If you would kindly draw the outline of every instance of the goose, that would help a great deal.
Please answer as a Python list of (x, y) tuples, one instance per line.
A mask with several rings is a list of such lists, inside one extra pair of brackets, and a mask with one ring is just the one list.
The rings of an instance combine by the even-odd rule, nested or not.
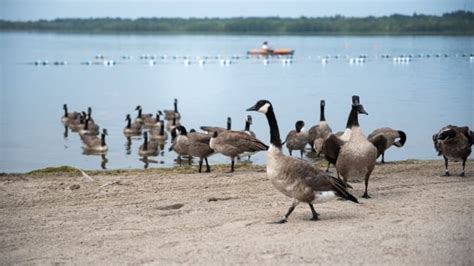
[(77, 119), (71, 121), (71, 119), (68, 124), (68, 125), (70, 129), (74, 132), (76, 132), (83, 128), (85, 126), (85, 122), (87, 115), (85, 112), (81, 112), (81, 113)]
[(242, 154), (246, 152), (255, 152), (269, 149), (267, 148), (269, 147), (256, 138), (249, 135), (244, 132), (238, 131), (227, 130), (219, 133), (215, 131), (212, 136), (209, 143), (210, 148), (214, 150), (215, 152), (220, 153), (231, 158), (231, 168), (230, 172), (234, 172), (234, 168), (235, 158)]
[(319, 215), (314, 208), (313, 203), (330, 199), (336, 197), (345, 198), (358, 204), (358, 200), (345, 189), (343, 182), (329, 175), (323, 171), (315, 167), (310, 163), (304, 160), (284, 155), (282, 151), (282, 145), (280, 135), (276, 118), (272, 104), (267, 100), (260, 100), (253, 106), (247, 109), (247, 111), (257, 111), (265, 114), (270, 128), (271, 145), (267, 153), (267, 164), (266, 168), (267, 176), (278, 191), (293, 199), (293, 202), (285, 215), (274, 223), (286, 223), (289, 216), (300, 202), (308, 203), (312, 213), (312, 220), (319, 220)]
[(90, 107), (88, 107), (87, 116), (86, 118), (90, 120), (90, 122), (94, 123), (95, 122), (93, 118), (92, 117), (92, 108)]
[(208, 133), (218, 132), (219, 133), (229, 130), (231, 130), (232, 120), (231, 122), (231, 117), (227, 117), (227, 128), (219, 127), (205, 126), (201, 126), (200, 129)]
[(164, 129), (164, 120), (161, 120), (160, 123), (163, 126), (158, 126), (151, 129), (150, 132), (150, 136), (152, 140), (156, 140), (163, 141), (167, 140), (168, 136), (168, 134)]
[[(385, 151), (393, 145), (397, 147), (403, 147), (406, 141), (406, 136), (405, 132), (386, 127), (375, 129), (372, 133), (367, 136), (367, 139), (375, 145), (377, 149), (377, 158), (382, 155), (381, 163), (385, 163), (384, 156)], [(379, 134), (384, 135), (385, 143), (378, 142), (380, 143), (375, 142)]]
[(286, 146), (288, 149), (290, 156), (292, 156), (292, 150), (300, 150), (301, 158), (303, 158), (304, 151), (305, 147), (308, 142), (308, 137), (307, 132), (304, 131), (304, 127), (305, 123), (300, 120), (295, 123), (295, 130), (291, 130), (287, 135), (285, 140)]
[(69, 113), (68, 111), (67, 104), (63, 104), (64, 115), (61, 118), (61, 122), (66, 125), (70, 123), (75, 120), (79, 119), (81, 113), (77, 112), (73, 112)]
[[(246, 120), (245, 123), (245, 127), (243, 131), (241, 131), (253, 137), (256, 137), (256, 134), (252, 131), (250, 130), (250, 126), (252, 123), (252, 116), (250, 115), (248, 115)], [(250, 157), (256, 152), (247, 152), (240, 154), (238, 158), (240, 159), (240, 157), (248, 157), (248, 160), (250, 160)], [(230, 130), (230, 123), (228, 126)]]
[(127, 114), (125, 121), (127, 121), (127, 123), (124, 129), (123, 128), (123, 133), (127, 136), (132, 136), (141, 135), (142, 130), (142, 126), (141, 123), (135, 122), (132, 123), (130, 114)]
[(108, 148), (105, 141), (105, 136), (108, 135), (107, 131), (108, 130), (104, 128), (102, 131), (101, 136), (100, 138), (96, 136), (90, 135), (85, 135), (81, 138), (84, 144), (84, 149), (85, 151), (96, 152), (105, 152), (109, 149)]
[[(178, 155), (177, 161), (178, 161), (181, 166), (182, 163), (182, 156), (186, 156), (188, 155), (187, 150), (187, 146), (183, 145), (175, 145), (178, 135), (178, 127), (176, 127), (171, 130), (171, 140), (172, 144), (169, 149), (169, 151), (175, 151)], [(188, 156), (188, 164), (191, 165), (192, 156)]]
[(100, 127), (89, 119), (89, 117), (87, 117), (84, 123), (84, 127), (78, 131), (78, 132), (80, 136), (89, 135), (98, 135)]
[(142, 156), (157, 156), (158, 154), (158, 149), (159, 143), (155, 141), (148, 141), (148, 132), (144, 131), (146, 132), (143, 132), (144, 143), (139, 147), (139, 155)]
[(145, 119), (148, 117), (153, 117), (153, 114), (150, 113), (144, 114), (141, 112), (143, 111), (141, 105), (138, 105), (135, 110), (138, 111), (137, 117), (135, 118), (135, 122), (143, 124)]
[(438, 156), (443, 156), (445, 163), (445, 176), (450, 176), (448, 168), (448, 160), (457, 161), (462, 159), (462, 171), (460, 176), (465, 176), (465, 164), (468, 157), (471, 153), (471, 147), (474, 143), (474, 135), (472, 131), (467, 126), (463, 127), (460, 127), (452, 125), (449, 125), (441, 128), (439, 132), (433, 135), (433, 140), (435, 148), (438, 153)]
[(178, 100), (176, 99), (174, 99), (174, 110), (164, 110), (165, 115), (165, 119), (169, 121), (173, 120), (173, 118), (175, 118), (179, 121), (181, 118), (181, 116), (179, 112), (178, 111)]
[(161, 126), (160, 121), (161, 121), (160, 118), (162, 114), (161, 110), (157, 111), (157, 112), (155, 117), (148, 117), (148, 116), (143, 118), (143, 123), (145, 127), (150, 128)]
[[(346, 130), (337, 132), (326, 137), (321, 148), (323, 154), (324, 154), (325, 158), (328, 162), (326, 171), (328, 172), (331, 164), (335, 165), (339, 154), (340, 148), (344, 143), (348, 142), (351, 135), (351, 116), (350, 113), (346, 125)], [(354, 105), (357, 98), (353, 97), (352, 101), (353, 105)], [(361, 110), (357, 109), (357, 111), (359, 114)], [(337, 173), (338, 178), (340, 173)]]
[(205, 133), (191, 132), (188, 134), (184, 126), (178, 126), (176, 129), (177, 136), (175, 140), (172, 145), (172, 148), (177, 147), (178, 150), (182, 150), (185, 154), (190, 156), (199, 157), (199, 172), (202, 172), (202, 167), (203, 159), (206, 163), (206, 172), (210, 172), (210, 168), (209, 166), (207, 157), (213, 154), (214, 150), (210, 148), (209, 144), (211, 137), (210, 135)]
[[(375, 162), (377, 157), (377, 149), (371, 142), (367, 140), (363, 133), (358, 121), (358, 113), (369, 115), (359, 101), (359, 97), (355, 95), (353, 98), (353, 104), (349, 116), (348, 125), (351, 129), (350, 139), (342, 145), (339, 152), (335, 166), (337, 171), (343, 178), (346, 185), (348, 178), (361, 177), (365, 177), (365, 191), (362, 197), (367, 199), (371, 197), (368, 194), (368, 182), (371, 174), (375, 166)], [(384, 137), (379, 134), (380, 139)]]
[(176, 117), (174, 118), (166, 124), (166, 128), (169, 132), (170, 131), (174, 128), (180, 125), (181, 125), (179, 121), (178, 121)]
[(324, 141), (332, 132), (332, 130), (328, 124), (325, 117), (325, 100), (321, 100), (320, 103), (320, 120), (318, 124), (312, 127), (308, 130), (308, 143), (311, 147), (313, 151), (317, 152), (318, 156), (322, 151), (322, 146), (324, 142)]

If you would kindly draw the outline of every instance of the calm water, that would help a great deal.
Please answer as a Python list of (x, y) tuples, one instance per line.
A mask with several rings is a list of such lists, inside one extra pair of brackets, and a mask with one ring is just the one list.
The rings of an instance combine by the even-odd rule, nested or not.
[[(1, 33), (1, 89), (0, 172), (24, 172), (48, 166), (71, 165), (87, 169), (101, 169), (101, 156), (87, 156), (82, 154), (82, 144), (78, 135), (70, 132), (66, 139), (63, 135), (64, 128), (60, 121), (63, 103), (67, 103), (71, 111), (85, 110), (90, 105), (93, 109), (93, 117), (100, 126), (109, 130), (106, 168), (143, 168), (144, 164), (138, 156), (138, 148), (142, 140), (134, 137), (128, 155), (126, 147), (127, 140), (122, 133), (125, 115), (130, 112), (135, 117), (134, 108), (140, 104), (146, 113), (154, 113), (159, 109), (172, 109), (173, 98), (178, 98), (183, 123), (188, 129), (206, 125), (225, 125), (227, 116), (233, 118), (233, 129), (243, 129), (246, 109), (262, 98), (270, 99), (274, 104), (282, 136), (292, 129), (296, 120), (305, 120), (307, 129), (319, 120), (319, 100), (326, 99), (326, 118), (334, 131), (344, 129), (350, 107), (351, 95), (358, 94), (369, 115), (360, 117), (360, 122), (367, 136), (376, 127), (388, 126), (404, 130), (408, 136), (407, 144), (401, 149), (393, 148), (386, 153), (386, 160), (417, 159), (437, 159), (430, 136), (441, 127), (449, 123), (474, 127), (473, 91), (474, 61), (461, 55), (474, 53), (474, 37), (380, 37), (218, 36), (174, 35), (157, 36), (137, 35), (89, 35), (22, 33)], [(220, 60), (244, 55), (247, 50), (259, 46), (262, 40), (268, 40), (273, 47), (295, 48), (296, 53), (291, 64), (283, 64), (280, 59), (273, 59), (266, 66), (262, 59), (232, 59), (230, 66), (221, 66)], [(252, 113), (254, 122), (252, 129), (262, 141), (269, 142), (268, 126), (265, 118), (258, 113)], [(175, 153), (168, 151), (168, 142), (165, 153), (153, 159), (149, 167), (168, 167), (174, 164)], [(94, 61), (97, 54), (102, 54), (118, 63), (114, 66), (94, 65), (82, 65), (81, 62)], [(410, 63), (395, 63), (390, 59), (381, 58), (382, 53), (392, 56), (414, 55)], [(65, 66), (36, 66), (30, 63), (38, 60), (67, 61)], [(168, 55), (167, 60), (157, 59), (152, 67), (148, 60), (141, 60), (140, 55)], [(367, 55), (366, 63), (350, 64), (349, 59), (360, 55)], [(226, 157), (216, 155), (210, 158), (210, 163), (229, 162)], [(265, 153), (260, 153), (251, 160), (258, 164), (265, 163)], [(197, 57), (201, 58), (210, 57), (202, 67), (197, 63)], [(321, 64), (321, 57), (330, 56), (327, 64)], [(188, 56), (191, 64), (187, 67), (182, 56)], [(133, 57), (125, 60), (121, 57), (125, 55)]]

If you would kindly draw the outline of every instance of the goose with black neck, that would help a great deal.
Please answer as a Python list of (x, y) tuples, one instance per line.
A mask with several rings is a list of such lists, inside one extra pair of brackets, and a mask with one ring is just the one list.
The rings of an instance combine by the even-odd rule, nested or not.
[(272, 104), (267, 100), (260, 100), (253, 106), (247, 109), (247, 111), (256, 111), (265, 114), (270, 128), (270, 140), (271, 144), (267, 154), (267, 176), (278, 191), (293, 199), (293, 202), (285, 215), (274, 223), (285, 223), (290, 215), (299, 203), (303, 202), (308, 204), (312, 212), (312, 216), (311, 220), (319, 220), (319, 215), (314, 208), (313, 203), (325, 201), (336, 197), (343, 198), (358, 203), (358, 200), (346, 190), (343, 182), (329, 175), (323, 171), (315, 167), (310, 163), (304, 160), (284, 155), (282, 151), (282, 145), (277, 121)]

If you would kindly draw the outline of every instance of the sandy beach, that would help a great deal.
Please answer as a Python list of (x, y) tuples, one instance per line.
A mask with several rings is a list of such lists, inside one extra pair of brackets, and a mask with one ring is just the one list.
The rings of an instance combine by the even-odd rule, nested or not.
[(461, 169), (460, 163), (450, 163), (451, 177), (439, 176), (444, 173), (443, 160), (431, 161), (404, 161), (377, 165), (369, 185), (370, 200), (362, 199), (364, 185), (360, 182), (352, 182), (353, 194), (359, 198), (361, 204), (344, 201), (334, 201), (314, 205), (320, 216), (320, 221), (310, 221), (311, 213), (307, 205), (300, 204), (285, 225), (268, 224), (276, 220), (288, 210), (291, 200), (277, 191), (267, 179), (264, 166), (237, 167), (236, 172), (228, 175), (228, 166), (218, 167), (211, 173), (196, 173), (196, 168), (90, 172), (93, 181), (88, 181), (77, 171), (46, 171), (29, 174), (1, 174), (0, 182), (0, 264), (163, 264), (188, 264), (211, 265), (236, 264), (265, 265), (309, 264), (324, 265), (474, 265), (474, 161), (470, 160), (466, 166), (466, 177), (457, 176)]

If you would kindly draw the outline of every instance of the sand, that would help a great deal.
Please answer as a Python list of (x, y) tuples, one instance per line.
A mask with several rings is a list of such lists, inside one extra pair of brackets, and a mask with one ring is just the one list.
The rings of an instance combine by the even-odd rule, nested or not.
[[(335, 201), (314, 205), (320, 214), (320, 221), (310, 221), (311, 213), (309, 207), (302, 204), (298, 206), (285, 225), (268, 224), (283, 215), (291, 203), (290, 199), (279, 193), (267, 179), (263, 166), (239, 168), (232, 174), (225, 173), (228, 169), (220, 168), (209, 174), (195, 174), (195, 168), (178, 171), (159, 170), (100, 172), (91, 175), (94, 181), (89, 182), (76, 172), (17, 175), (4, 174), (0, 176), (0, 264), (148, 264), (188, 264), (211, 265), (236, 264), (269, 265), (306, 264), (367, 265), (474, 265), (474, 225), (473, 221), (474, 201), (474, 161), (469, 161), (466, 167), (466, 177), (443, 176), (443, 161), (406, 161), (376, 166), (369, 187), (372, 199), (362, 199), (364, 183), (353, 183), (353, 192), (360, 200), (361, 204), (344, 201)], [(452, 175), (460, 173), (460, 163), (450, 165)]]

